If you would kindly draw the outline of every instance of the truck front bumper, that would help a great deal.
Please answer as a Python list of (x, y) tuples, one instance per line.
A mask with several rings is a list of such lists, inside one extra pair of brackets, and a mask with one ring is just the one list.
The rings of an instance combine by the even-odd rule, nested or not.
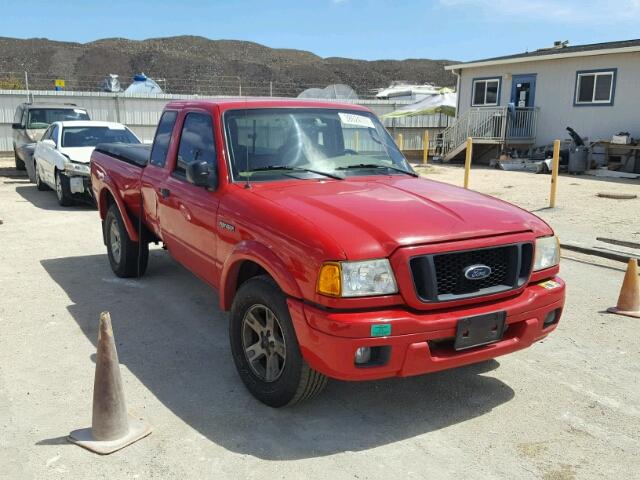
[[(311, 367), (330, 377), (343, 380), (371, 380), (398, 376), (402, 377), (423, 374), (479, 362), (522, 349), (545, 337), (557, 327), (565, 299), (565, 284), (560, 278), (554, 277), (551, 282), (542, 282), (529, 285), (517, 296), (475, 305), (424, 312), (411, 311), (398, 308), (372, 311), (342, 312), (324, 310), (290, 298), (288, 303), (303, 357)], [(454, 350), (453, 345), (458, 320), (494, 312), (505, 312), (507, 328), (501, 340), (491, 344), (458, 351)], [(373, 364), (355, 365), (355, 353), (359, 347), (379, 347), (385, 354)], [(371, 337), (371, 325), (390, 324), (392, 334), (382, 337)], [(545, 321), (552, 312), (556, 312), (552, 322), (545, 325)]]

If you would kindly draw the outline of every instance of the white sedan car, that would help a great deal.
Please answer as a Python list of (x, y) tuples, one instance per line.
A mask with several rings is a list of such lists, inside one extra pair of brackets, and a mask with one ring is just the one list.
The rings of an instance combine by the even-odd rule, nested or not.
[(122, 124), (110, 122), (92, 121), (60, 121), (51, 124), (35, 147), (34, 155), (35, 163), (35, 179), (38, 190), (54, 189), (60, 205), (65, 206), (72, 204), (74, 196), (90, 194), (89, 180), (90, 176), (90, 157), (96, 145), (103, 143), (141, 143), (134, 133)]

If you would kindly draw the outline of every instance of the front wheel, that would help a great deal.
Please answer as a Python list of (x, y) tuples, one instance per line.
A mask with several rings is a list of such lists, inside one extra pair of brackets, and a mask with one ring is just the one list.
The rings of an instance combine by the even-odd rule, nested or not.
[(70, 182), (68, 177), (64, 175), (57, 169), (55, 172), (55, 179), (56, 193), (59, 205), (64, 206), (70, 206), (73, 202), (70, 190)]
[(114, 273), (121, 278), (140, 277), (145, 273), (147, 267), (148, 261), (149, 250), (147, 242), (142, 242), (140, 251), (138, 243), (131, 240), (127, 232), (120, 212), (115, 202), (109, 208), (104, 221), (104, 231), (110, 265)]
[(14, 149), (15, 168), (20, 171), (24, 171), (26, 168), (24, 161), (20, 159), (16, 151)]
[(269, 406), (278, 407), (295, 404), (312, 398), (322, 391), (327, 382), (327, 377), (312, 369), (302, 357), (286, 301), (286, 297), (273, 280), (267, 276), (257, 276), (242, 284), (233, 301), (229, 328), (231, 348), (235, 364), (241, 378), (248, 390), (259, 400)]

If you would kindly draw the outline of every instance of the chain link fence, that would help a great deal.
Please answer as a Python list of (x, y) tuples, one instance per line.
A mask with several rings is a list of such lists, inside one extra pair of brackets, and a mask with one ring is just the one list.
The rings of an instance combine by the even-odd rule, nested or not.
[[(255, 80), (238, 76), (229, 76), (211, 75), (205, 72), (195, 71), (180, 77), (163, 76), (160, 72), (145, 74), (151, 79), (157, 83), (165, 94), (182, 94), (206, 96), (257, 96), (296, 97), (304, 91), (310, 88), (326, 88), (329, 84), (303, 82), (294, 79), (282, 80)], [(56, 90), (56, 84), (63, 80), (64, 86), (57, 88), (61, 90), (79, 92), (95, 92), (104, 91), (102, 85), (107, 75), (80, 75), (61, 72), (57, 75), (29, 71), (25, 72), (11, 71), (13, 72), (0, 72), (0, 90)], [(363, 79), (359, 79), (356, 87), (349, 85), (354, 91), (358, 98), (373, 99), (378, 91), (388, 85), (376, 85)], [(133, 82), (132, 78), (118, 76), (120, 85), (123, 91)]]

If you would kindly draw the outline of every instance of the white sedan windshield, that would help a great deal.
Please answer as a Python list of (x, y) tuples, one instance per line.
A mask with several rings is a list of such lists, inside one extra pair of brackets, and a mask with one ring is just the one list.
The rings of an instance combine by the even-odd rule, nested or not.
[(124, 128), (119, 129), (106, 127), (64, 127), (62, 133), (62, 147), (70, 148), (77, 147), (94, 147), (101, 143), (141, 143), (128, 129)]

